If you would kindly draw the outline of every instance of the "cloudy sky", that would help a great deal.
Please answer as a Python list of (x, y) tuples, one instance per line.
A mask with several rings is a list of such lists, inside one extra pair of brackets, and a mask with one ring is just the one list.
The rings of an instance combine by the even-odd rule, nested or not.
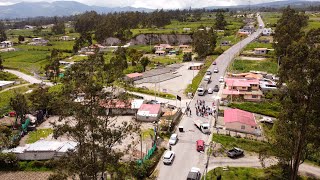
[[(122, 7), (124, 6), (141, 7), (154, 9), (158, 8), (169, 9), (186, 8), (190, 7), (194, 8), (198, 8), (210, 6), (226, 6), (244, 4), (249, 4), (249, 0), (74, 0), (88, 5), (93, 5), (111, 7)], [(13, 4), (19, 2), (21, 2), (21, 0), (0, 0), (0, 5), (8, 5)], [(251, 0), (251, 4), (255, 4), (259, 3), (276, 1), (278, 0)], [(24, 1), (32, 2), (45, 1), (49, 2), (56, 1), (54, 0), (26, 0)]]

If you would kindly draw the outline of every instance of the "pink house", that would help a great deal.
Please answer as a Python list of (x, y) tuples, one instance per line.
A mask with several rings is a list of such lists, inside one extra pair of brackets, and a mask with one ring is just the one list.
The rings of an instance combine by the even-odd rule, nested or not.
[(227, 78), (225, 79), (226, 87), (223, 91), (222, 95), (222, 99), (224, 99), (235, 98), (240, 97), (247, 101), (260, 101), (263, 94), (261, 90), (259, 88), (259, 80), (257, 79), (247, 79), (231, 78)]
[(249, 112), (237, 109), (225, 109), (224, 112), (224, 121), (226, 129), (228, 130), (245, 133), (259, 135), (261, 134), (260, 130), (257, 124), (255, 119), (254, 114)]
[(159, 104), (142, 104), (139, 109), (136, 116), (137, 120), (142, 121), (151, 122), (158, 121), (161, 115), (161, 105)]

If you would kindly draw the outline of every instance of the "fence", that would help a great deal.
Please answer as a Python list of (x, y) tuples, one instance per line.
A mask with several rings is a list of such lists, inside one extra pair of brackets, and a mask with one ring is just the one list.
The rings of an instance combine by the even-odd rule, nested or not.
[(154, 153), (156, 149), (157, 148), (156, 143), (155, 143), (152, 148), (148, 150), (148, 153), (143, 157), (144, 158), (139, 160), (136, 162), (140, 165), (145, 161), (151, 158), (151, 157)]

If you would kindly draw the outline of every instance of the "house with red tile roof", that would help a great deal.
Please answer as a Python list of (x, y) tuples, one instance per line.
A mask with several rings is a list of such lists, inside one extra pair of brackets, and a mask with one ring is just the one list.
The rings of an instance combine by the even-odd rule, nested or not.
[(229, 99), (234, 98), (232, 99), (240, 98), (244, 99), (246, 101), (260, 101), (263, 94), (261, 90), (259, 88), (259, 80), (257, 79), (253, 79), (233, 78), (226, 78), (225, 80), (225, 84), (226, 86), (222, 93), (222, 99)]
[(100, 106), (104, 107), (106, 110), (106, 114), (109, 115), (135, 115), (142, 104), (143, 104), (144, 100), (138, 99), (130, 100), (112, 99), (107, 99), (105, 100), (101, 100), (100, 102)]
[(249, 112), (237, 109), (225, 109), (224, 112), (224, 121), (226, 129), (229, 130), (244, 133), (258, 135), (262, 134), (257, 123), (256, 122), (254, 114)]
[(141, 73), (130, 73), (132, 74), (127, 74), (125, 78), (127, 80), (129, 80), (134, 81), (139, 80), (143, 78), (143, 74)]
[(151, 122), (158, 121), (161, 115), (161, 105), (159, 104), (142, 104), (139, 109), (136, 117), (138, 121), (142, 121)]

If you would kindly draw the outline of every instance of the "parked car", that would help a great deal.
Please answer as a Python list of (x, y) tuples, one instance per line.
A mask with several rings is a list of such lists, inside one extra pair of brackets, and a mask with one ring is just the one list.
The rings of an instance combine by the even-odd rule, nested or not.
[(201, 177), (200, 168), (194, 167), (192, 167), (188, 174), (187, 179), (188, 180), (200, 180)]
[(224, 82), (224, 77), (222, 75), (219, 79), (219, 82)]
[(160, 104), (160, 102), (156, 100), (150, 100), (150, 101), (146, 103), (148, 104)]
[(240, 156), (241, 156), (245, 153), (244, 152), (242, 149), (234, 147), (234, 148), (228, 151), (227, 152), (228, 157), (233, 158)]
[(211, 78), (211, 76), (210, 75), (206, 75), (204, 78), (204, 81), (206, 81), (210, 82)]
[(217, 64), (215, 60), (213, 63), (213, 65), (216, 65)]
[(215, 86), (213, 89), (214, 92), (218, 92), (219, 91), (219, 87), (220, 86), (216, 85)]
[(214, 92), (213, 88), (209, 88), (208, 90), (208, 94), (213, 94), (213, 90)]
[(219, 71), (218, 68), (215, 68), (213, 72), (216, 73), (220, 72)]
[(206, 72), (207, 75), (211, 75), (213, 73), (209, 70), (207, 71)]
[(175, 153), (172, 151), (166, 151), (163, 157), (163, 163), (166, 164), (172, 164), (175, 157)]
[(196, 143), (196, 148), (198, 152), (203, 151), (204, 151), (204, 141), (202, 140), (197, 140)]
[(169, 145), (175, 145), (177, 143), (178, 139), (178, 135), (176, 134), (172, 134), (169, 140)]

